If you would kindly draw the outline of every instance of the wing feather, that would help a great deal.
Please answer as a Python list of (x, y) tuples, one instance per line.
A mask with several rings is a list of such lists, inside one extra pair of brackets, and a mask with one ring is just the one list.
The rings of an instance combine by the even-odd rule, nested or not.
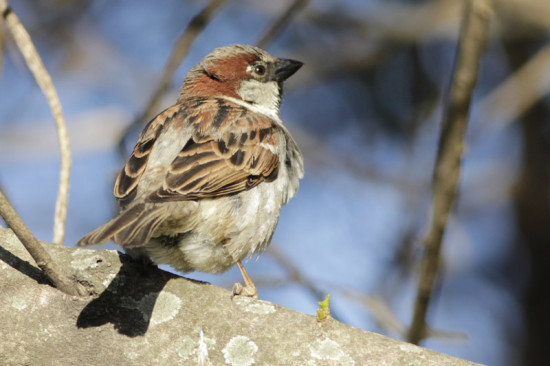
[(265, 181), (273, 181), (277, 176), (279, 161), (277, 150), (278, 125), (268, 117), (259, 114), (221, 98), (214, 98), (205, 101), (189, 112), (189, 116), (200, 115), (208, 115), (211, 120), (207, 120), (203, 117), (190, 118), (194, 132), (192, 136), (169, 167), (163, 186), (148, 197), (152, 201), (211, 198), (233, 194), (249, 189)]
[(130, 157), (118, 176), (115, 183), (114, 190), (114, 195), (118, 200), (121, 207), (125, 207), (135, 198), (136, 190), (142, 176), (146, 169), (150, 154), (157, 140), (167, 123), (171, 123), (180, 122), (186, 118), (186, 110), (180, 105), (175, 105), (159, 114), (149, 122), (141, 133)]
[[(167, 200), (193, 200), (216, 197), (233, 194), (249, 189), (265, 181), (272, 181), (277, 177), (279, 162), (277, 151), (277, 140), (281, 134), (278, 124), (266, 116), (257, 113), (223, 98), (191, 98), (166, 110), (153, 119), (144, 129), (128, 161), (120, 173), (115, 183), (114, 194), (123, 208), (134, 201), (159, 202)], [(192, 131), (191, 136), (167, 169), (162, 187), (150, 192), (144, 192), (145, 197), (136, 197), (137, 188), (146, 171), (150, 155), (169, 124), (180, 124), (182, 131)]]

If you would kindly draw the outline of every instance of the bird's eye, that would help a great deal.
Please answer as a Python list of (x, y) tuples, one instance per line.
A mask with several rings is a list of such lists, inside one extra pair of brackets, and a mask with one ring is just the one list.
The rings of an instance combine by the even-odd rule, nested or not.
[(265, 74), (266, 70), (265, 66), (261, 65), (256, 65), (254, 68), (254, 72), (260, 76)]

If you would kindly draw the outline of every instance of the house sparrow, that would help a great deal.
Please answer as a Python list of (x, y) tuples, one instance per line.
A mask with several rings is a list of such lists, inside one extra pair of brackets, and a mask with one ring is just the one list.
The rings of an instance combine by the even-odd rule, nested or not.
[(132, 255), (149, 258), (156, 264), (167, 263), (182, 273), (197, 270), (209, 273), (225, 272), (236, 263), (242, 274), (245, 286), (236, 283), (233, 288), (234, 293), (258, 298), (256, 288), (241, 263), (244, 258), (265, 250), (271, 239), (277, 224), (281, 208), (293, 197), (303, 176), (303, 157), (298, 147), (279, 117), (283, 81), (295, 73), (303, 64), (293, 60), (275, 58), (262, 49), (245, 45), (232, 45), (215, 49), (187, 73), (176, 104), (153, 118), (143, 130), (127, 163), (117, 177), (114, 192), (120, 207), (119, 215), (79, 240), (77, 246), (97, 245), (109, 241), (114, 241)]

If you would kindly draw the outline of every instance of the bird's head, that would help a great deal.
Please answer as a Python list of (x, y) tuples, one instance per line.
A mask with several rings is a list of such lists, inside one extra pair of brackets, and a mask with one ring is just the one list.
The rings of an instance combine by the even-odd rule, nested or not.
[(270, 116), (278, 116), (281, 99), (283, 82), (297, 71), (303, 64), (302, 62), (286, 59), (275, 58), (265, 51), (256, 47), (245, 45), (231, 45), (215, 49), (189, 71), (185, 78), (178, 101), (178, 103), (187, 98), (196, 96), (209, 97), (225, 97), (232, 98), (249, 104), (251, 108)]

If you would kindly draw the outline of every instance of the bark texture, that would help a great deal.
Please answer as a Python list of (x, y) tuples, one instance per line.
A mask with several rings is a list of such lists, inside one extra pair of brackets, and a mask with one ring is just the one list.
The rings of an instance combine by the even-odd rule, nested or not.
[(0, 228), (0, 365), (80, 365), (84, 364), (105, 365), (198, 364), (200, 358), (203, 365), (291, 365), (474, 365), (469, 362), (330, 320), (319, 323), (314, 316), (299, 313), (269, 302), (240, 297), (232, 299), (229, 291), (212, 285), (191, 280), (156, 269), (145, 272), (143, 268), (116, 251), (75, 249), (45, 243), (46, 248), (65, 273), (93, 290), (94, 295), (86, 297), (69, 296), (52, 287), (10, 230)]

